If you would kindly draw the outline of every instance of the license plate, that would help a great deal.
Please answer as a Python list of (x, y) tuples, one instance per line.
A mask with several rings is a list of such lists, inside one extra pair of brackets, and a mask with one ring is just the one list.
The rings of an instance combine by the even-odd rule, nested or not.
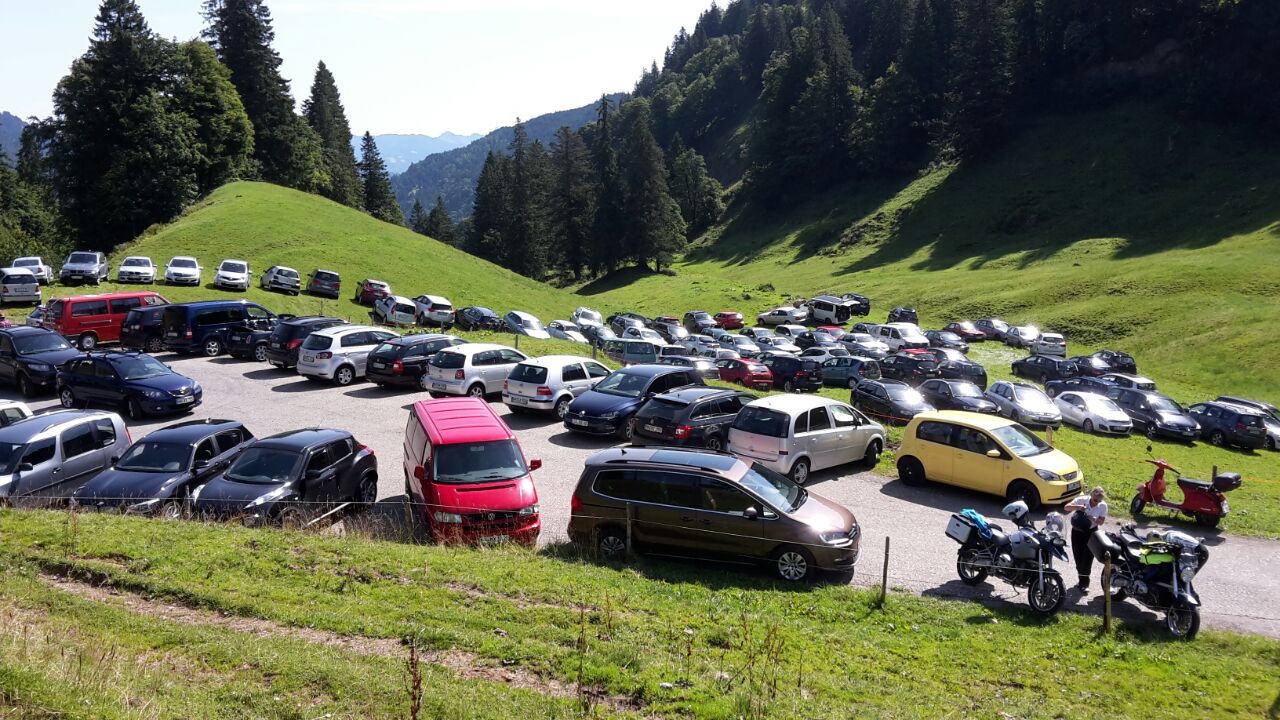
[(304, 355), (301, 359), (305, 362), (312, 362), (316, 359), (314, 355)]
[(371, 367), (378, 369), (382, 369), (386, 367), (386, 363), (382, 362), (373, 362)]
[(175, 332), (166, 332), (166, 337), (177, 337), (179, 333)]
[(1079, 482), (1071, 482), (1067, 487), (1067, 492), (1075, 492), (1079, 491), (1081, 486)]
[(446, 390), (447, 386), (445, 383), (433, 382), (431, 385), (432, 389), (440, 391)]
[(477, 539), (477, 543), (481, 545), (491, 545), (503, 543), (509, 541), (509, 535), (502, 535), (482, 536)]
[(517, 405), (526, 406), (529, 404), (529, 399), (517, 396), (510, 396), (509, 398), (510, 402)]
[(644, 430), (654, 433), (662, 433), (662, 428), (658, 426), (647, 424), (643, 426)]
[(194, 402), (194, 396), (185, 396), (176, 398), (175, 402), (180, 405), (187, 404)]
[(588, 421), (579, 419), (570, 419), (569, 422), (574, 425), (578, 426), (582, 426), (584, 427), (589, 425)]

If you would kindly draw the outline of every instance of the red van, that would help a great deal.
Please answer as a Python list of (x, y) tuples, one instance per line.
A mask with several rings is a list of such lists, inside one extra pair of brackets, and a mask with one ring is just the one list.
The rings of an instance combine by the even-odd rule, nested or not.
[(531, 473), (541, 467), (540, 459), (527, 462), (515, 437), (505, 423), (482, 398), (464, 397), (416, 401), (410, 410), (403, 443), (406, 492), (418, 518), (434, 541), (491, 544), (510, 541), (532, 546), (536, 543), (541, 527), (537, 494)]
[(168, 304), (168, 300), (154, 291), (134, 291), (58, 298), (48, 301), (42, 323), (43, 328), (59, 333), (82, 350), (90, 351), (102, 342), (119, 342), (124, 320), (131, 309)]

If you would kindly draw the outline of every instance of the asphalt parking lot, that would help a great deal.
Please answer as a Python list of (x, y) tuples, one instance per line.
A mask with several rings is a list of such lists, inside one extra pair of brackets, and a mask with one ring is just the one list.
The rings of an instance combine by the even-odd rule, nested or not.
[[(306, 381), (298, 375), (253, 362), (221, 357), (212, 359), (163, 354), (158, 358), (203, 384), (204, 402), (191, 417), (240, 419), (259, 437), (302, 427), (325, 426), (345, 428), (377, 453), (379, 472), (379, 501), (385, 512), (398, 506), (404, 492), (401, 442), (408, 410), (413, 402), (427, 396), (420, 392), (385, 390), (362, 381), (346, 388)], [(849, 466), (837, 472), (815, 473), (810, 488), (851, 508), (863, 527), (863, 550), (854, 583), (871, 586), (880, 583), (886, 535), (891, 538), (889, 587), (928, 595), (977, 598), (986, 602), (1025, 605), (1025, 591), (999, 583), (970, 588), (959, 582), (955, 569), (955, 544), (942, 534), (950, 514), (968, 507), (997, 518), (1002, 504), (998, 499), (938, 486), (911, 489), (896, 480), (867, 472), (860, 466)], [(1205, 626), (1280, 636), (1280, 543), (1210, 532), (1206, 534), (1212, 557), (1196, 583), (1202, 599)], [(490, 401), (515, 432), (528, 459), (541, 458), (544, 467), (535, 474), (543, 521), (542, 544), (564, 540), (570, 497), (584, 461), (591, 453), (615, 445), (614, 440), (569, 433), (550, 416), (511, 415), (499, 400)], [(1074, 567), (1058, 565), (1069, 587), (1066, 609), (1100, 613), (1102, 604), (1095, 567), (1094, 592), (1082, 598), (1074, 588)], [(144, 423), (129, 423), (133, 439), (184, 418), (156, 418)], [(1117, 605), (1117, 616), (1150, 622), (1163, 621), (1129, 602)], [(29, 403), (35, 411), (54, 408), (58, 403), (51, 395)], [(14, 390), (5, 387), (0, 397), (20, 399)], [(1113, 507), (1125, 501), (1112, 499)]]

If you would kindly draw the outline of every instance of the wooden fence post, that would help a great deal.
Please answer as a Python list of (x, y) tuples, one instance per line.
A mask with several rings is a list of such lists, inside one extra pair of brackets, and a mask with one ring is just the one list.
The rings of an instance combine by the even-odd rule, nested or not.
[(1112, 564), (1110, 554), (1107, 554), (1104, 561), (1102, 576), (1102, 587), (1104, 599), (1104, 610), (1103, 633), (1111, 633), (1112, 612), (1111, 593), (1111, 584)]
[(885, 542), (885, 547), (881, 589), (877, 605), (878, 608), (882, 608), (886, 599), (889, 562), (890, 542), (890, 537), (886, 535)]

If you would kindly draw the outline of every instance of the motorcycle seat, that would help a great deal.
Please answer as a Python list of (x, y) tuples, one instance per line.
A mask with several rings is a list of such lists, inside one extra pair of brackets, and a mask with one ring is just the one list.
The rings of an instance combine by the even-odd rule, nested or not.
[(990, 526), (989, 529), (992, 535), (991, 541), (995, 546), (1007, 545), (1008, 541), (1007, 537), (1003, 531), (997, 526)]
[(1183, 488), (1199, 490), (1199, 491), (1206, 492), (1212, 488), (1212, 483), (1208, 481), (1204, 481), (1191, 478), (1179, 477), (1177, 480), (1178, 485)]

